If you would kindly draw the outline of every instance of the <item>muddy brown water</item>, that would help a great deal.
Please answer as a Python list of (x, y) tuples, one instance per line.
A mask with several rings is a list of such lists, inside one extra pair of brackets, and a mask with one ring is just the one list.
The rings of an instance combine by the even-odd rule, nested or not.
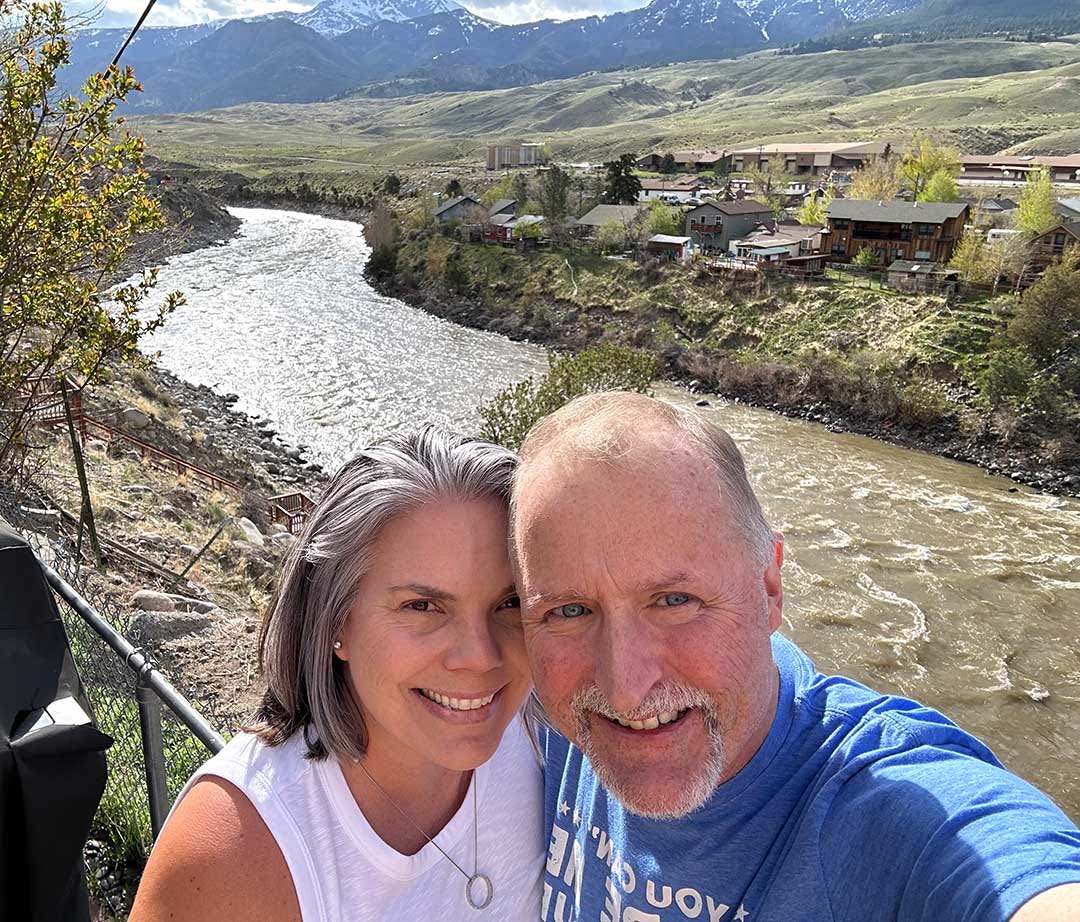
[[(958, 463), (714, 399), (709, 409), (741, 444), (768, 516), (787, 538), (785, 632), (812, 655), (821, 669), (847, 674), (881, 690), (905, 694), (941, 710), (988, 743), (1006, 765), (1049, 793), (1075, 821), (1080, 814), (1080, 501), (1035, 493)], [(467, 429), (476, 424), (475, 406), (508, 383), (544, 370), (544, 352), (534, 347), (449, 324), (371, 290), (360, 274), (367, 252), (357, 224), (276, 210), (235, 209), (244, 222), (240, 234), (226, 245), (176, 257), (161, 271), (160, 290), (183, 289), (188, 301), (150, 343), (168, 369), (193, 382), (240, 395), (239, 410), (270, 417), (286, 439), (310, 446), (309, 455), (333, 469), (364, 443), (382, 433), (432, 420)], [(699, 398), (673, 386), (657, 389), (664, 398), (688, 403)]]

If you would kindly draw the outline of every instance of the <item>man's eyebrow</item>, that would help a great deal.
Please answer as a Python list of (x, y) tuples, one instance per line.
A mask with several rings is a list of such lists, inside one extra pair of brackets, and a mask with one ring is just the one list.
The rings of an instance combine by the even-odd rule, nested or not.
[(669, 588), (690, 582), (695, 578), (689, 571), (674, 571), (656, 578), (651, 578), (638, 584), (636, 588), (638, 592), (645, 594)]
[(534, 605), (549, 604), (557, 601), (562, 602), (586, 600), (586, 595), (577, 591), (568, 589), (560, 592), (535, 592), (529, 593), (526, 597), (529, 604)]
[(423, 584), (415, 583), (409, 583), (390, 587), (391, 592), (405, 591), (429, 598), (444, 601), (454, 601), (455, 597), (453, 594), (437, 588)]

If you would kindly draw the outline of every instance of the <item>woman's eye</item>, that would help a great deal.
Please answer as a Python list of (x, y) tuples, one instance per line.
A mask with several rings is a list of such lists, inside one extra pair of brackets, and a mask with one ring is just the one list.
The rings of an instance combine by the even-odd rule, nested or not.
[(669, 607), (683, 605), (690, 601), (690, 596), (685, 593), (668, 593), (659, 598), (659, 605)]
[(553, 609), (551, 613), (557, 617), (570, 619), (580, 617), (589, 613), (590, 609), (579, 603), (571, 603)]
[(434, 604), (431, 600), (425, 600), (424, 599), (407, 602), (404, 607), (411, 610), (422, 612), (428, 612), (436, 610)]
[(510, 597), (500, 604), (499, 609), (520, 609), (520, 601), (519, 596), (515, 595)]

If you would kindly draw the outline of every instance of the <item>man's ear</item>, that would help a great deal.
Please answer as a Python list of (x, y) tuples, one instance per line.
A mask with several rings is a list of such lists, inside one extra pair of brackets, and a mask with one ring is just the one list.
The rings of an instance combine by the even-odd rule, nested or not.
[(774, 532), (774, 542), (772, 554), (764, 573), (764, 584), (767, 597), (768, 611), (768, 617), (770, 632), (774, 632), (780, 628), (782, 622), (783, 590), (781, 572), (784, 556), (784, 538), (780, 532)]

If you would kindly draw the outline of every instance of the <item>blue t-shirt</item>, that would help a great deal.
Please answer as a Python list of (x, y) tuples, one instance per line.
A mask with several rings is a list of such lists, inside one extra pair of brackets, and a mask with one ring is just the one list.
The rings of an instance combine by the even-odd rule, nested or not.
[(544, 922), (882, 922), (1003, 922), (1034, 895), (1058, 884), (1080, 881), (1080, 831), (1043, 793), (1005, 770), (986, 747), (935, 711), (903, 698), (877, 694), (850, 679), (820, 674), (796, 645), (774, 634), (773, 653), (781, 676), (778, 707), (770, 734), (750, 762), (693, 814), (675, 821), (649, 820), (629, 813), (600, 786), (587, 759), (556, 732), (544, 732), (546, 828), (551, 830), (541, 916)]

